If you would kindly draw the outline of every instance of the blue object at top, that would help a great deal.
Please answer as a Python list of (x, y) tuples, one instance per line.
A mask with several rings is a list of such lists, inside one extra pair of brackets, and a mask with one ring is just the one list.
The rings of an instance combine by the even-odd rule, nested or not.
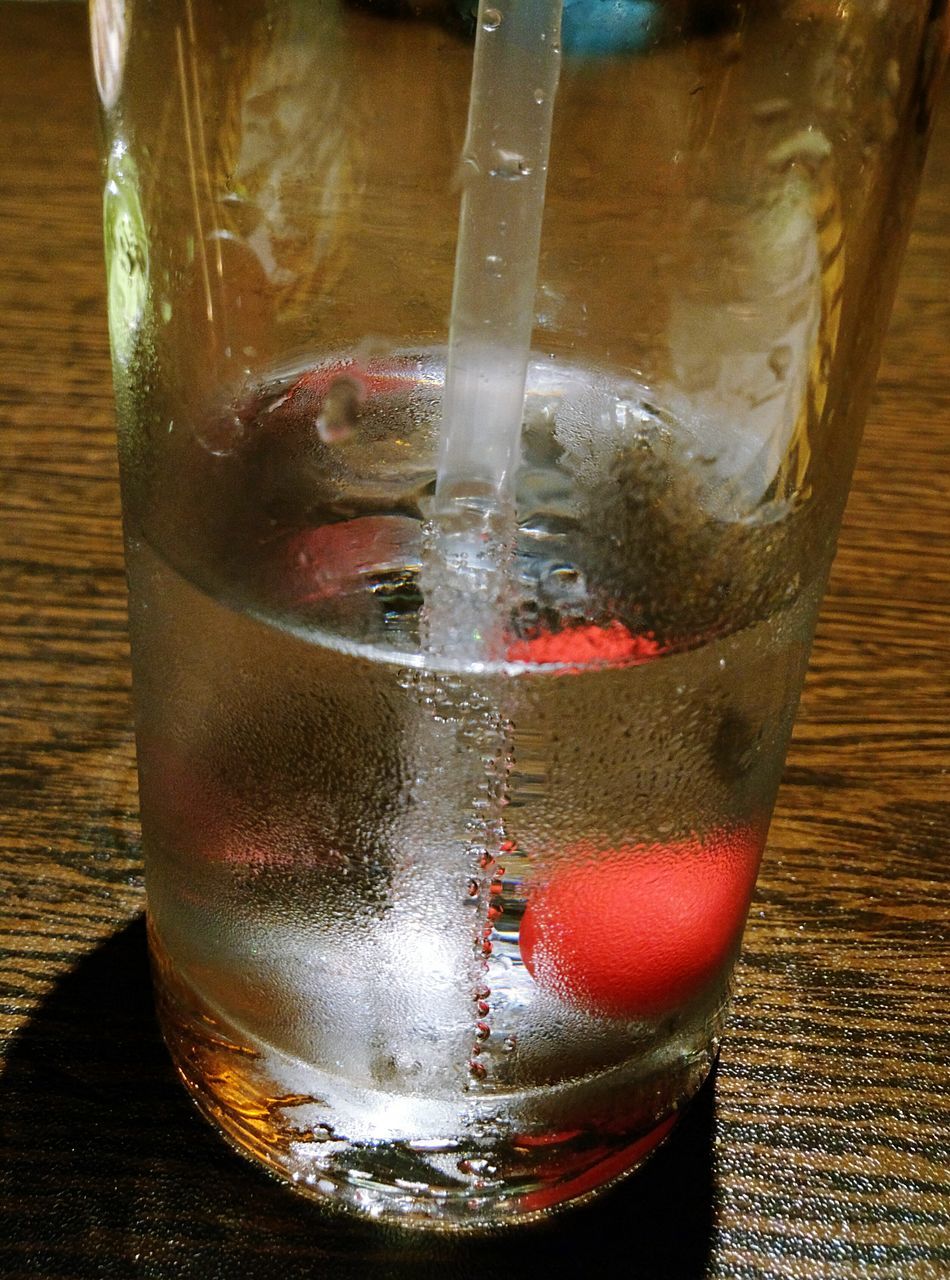
[[(562, 19), (562, 50), (567, 54), (592, 56), (638, 52), (653, 44), (662, 26), (661, 4), (656, 0), (564, 0)], [(468, 23), (474, 24), (477, 17), (477, 0), (455, 0), (457, 10)]]
[(654, 0), (564, 0), (562, 23), (562, 49), (567, 54), (600, 55), (640, 51), (652, 43), (661, 25), (660, 5)]

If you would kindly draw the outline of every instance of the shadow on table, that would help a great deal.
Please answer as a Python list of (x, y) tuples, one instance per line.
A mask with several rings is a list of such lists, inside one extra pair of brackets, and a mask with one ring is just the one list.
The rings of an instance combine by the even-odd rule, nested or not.
[(0, 1275), (221, 1278), (326, 1276), (336, 1280), (441, 1276), (454, 1280), (482, 1280), (489, 1275), (579, 1277), (618, 1274), (661, 1280), (687, 1280), (704, 1276), (711, 1225), (711, 1159), (714, 1091), (709, 1081), (672, 1137), (642, 1172), (596, 1202), (545, 1223), (490, 1238), (434, 1236), (391, 1231), (342, 1219), (298, 1198), (231, 1152), (196, 1114), (172, 1071), (153, 1017), (143, 921), (138, 919), (88, 956), (52, 990), (13, 1045), (0, 1090), (5, 1167), (0, 1179)]

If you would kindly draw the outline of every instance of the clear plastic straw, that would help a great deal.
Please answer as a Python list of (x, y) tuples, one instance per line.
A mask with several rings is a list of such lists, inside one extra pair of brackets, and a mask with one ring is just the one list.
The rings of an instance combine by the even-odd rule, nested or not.
[(533, 319), (541, 229), (553, 111), (560, 66), (560, 28), (562, 0), (484, 0), (479, 6), (467, 134), (461, 165), (462, 194), (436, 492), (439, 508), (461, 495), (504, 495), (517, 462)]
[(459, 593), (478, 593), (482, 603), (468, 607), (460, 626), (477, 641), (484, 641), (499, 602), (489, 579), (503, 576), (496, 519), (510, 508), (519, 454), (527, 371), (530, 356), (541, 231), (554, 103), (560, 68), (561, 0), (481, 0), (478, 13), (467, 135), (460, 168), (462, 194), (434, 510), (438, 559), (456, 581), (454, 591), (445, 579), (431, 595), (429, 613), (444, 646), (459, 639), (459, 627), (446, 630), (446, 611), (456, 611)]

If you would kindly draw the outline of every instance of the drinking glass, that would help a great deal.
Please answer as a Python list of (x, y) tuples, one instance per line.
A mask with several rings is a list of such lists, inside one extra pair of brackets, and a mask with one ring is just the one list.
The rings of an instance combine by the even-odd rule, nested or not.
[[(635, 1167), (666, 1134), (711, 1067), (872, 382), (925, 145), (933, 84), (946, 42), (946, 5), (922, 0), (568, 0), (272, 0), (91, 0), (92, 37), (105, 138), (105, 244), (123, 492), (149, 928), (161, 1021), (175, 1064), (197, 1104), (233, 1144), (312, 1196), (397, 1223), (455, 1229), (519, 1222), (590, 1195)], [(495, 462), (494, 377), (507, 360), (520, 378), (510, 462)], [(467, 436), (442, 403), (458, 334), (483, 341), (459, 403), (472, 413)], [(474, 552), (447, 586), (440, 545), (459, 510)], [(498, 318), (523, 296), (532, 333), (523, 355)], [(466, 445), (466, 471), (438, 489), (445, 441)], [(515, 68), (544, 67), (548, 79), (492, 70), (502, 40)], [(539, 163), (509, 134), (525, 120), (535, 128)], [(476, 45), (488, 60), (472, 81)]]

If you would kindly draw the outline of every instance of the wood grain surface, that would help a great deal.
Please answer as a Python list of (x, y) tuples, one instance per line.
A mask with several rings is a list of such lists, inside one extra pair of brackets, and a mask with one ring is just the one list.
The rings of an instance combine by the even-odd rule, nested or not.
[(298, 1199), (231, 1153), (194, 1113), (169, 1066), (153, 1021), (145, 955), (119, 513), (100, 239), (100, 175), (83, 5), (0, 4), (0, 922), (0, 1162), (0, 1275), (57, 1277), (408, 1276), (589, 1276), (758, 1278), (877, 1277), (935, 1279), (950, 1275), (946, 898), (950, 537), (950, 110), (941, 111), (869, 424), (749, 930), (734, 1014), (718, 1070), (669, 1144), (643, 1172), (593, 1206), (497, 1240), (420, 1239), (339, 1220)]

